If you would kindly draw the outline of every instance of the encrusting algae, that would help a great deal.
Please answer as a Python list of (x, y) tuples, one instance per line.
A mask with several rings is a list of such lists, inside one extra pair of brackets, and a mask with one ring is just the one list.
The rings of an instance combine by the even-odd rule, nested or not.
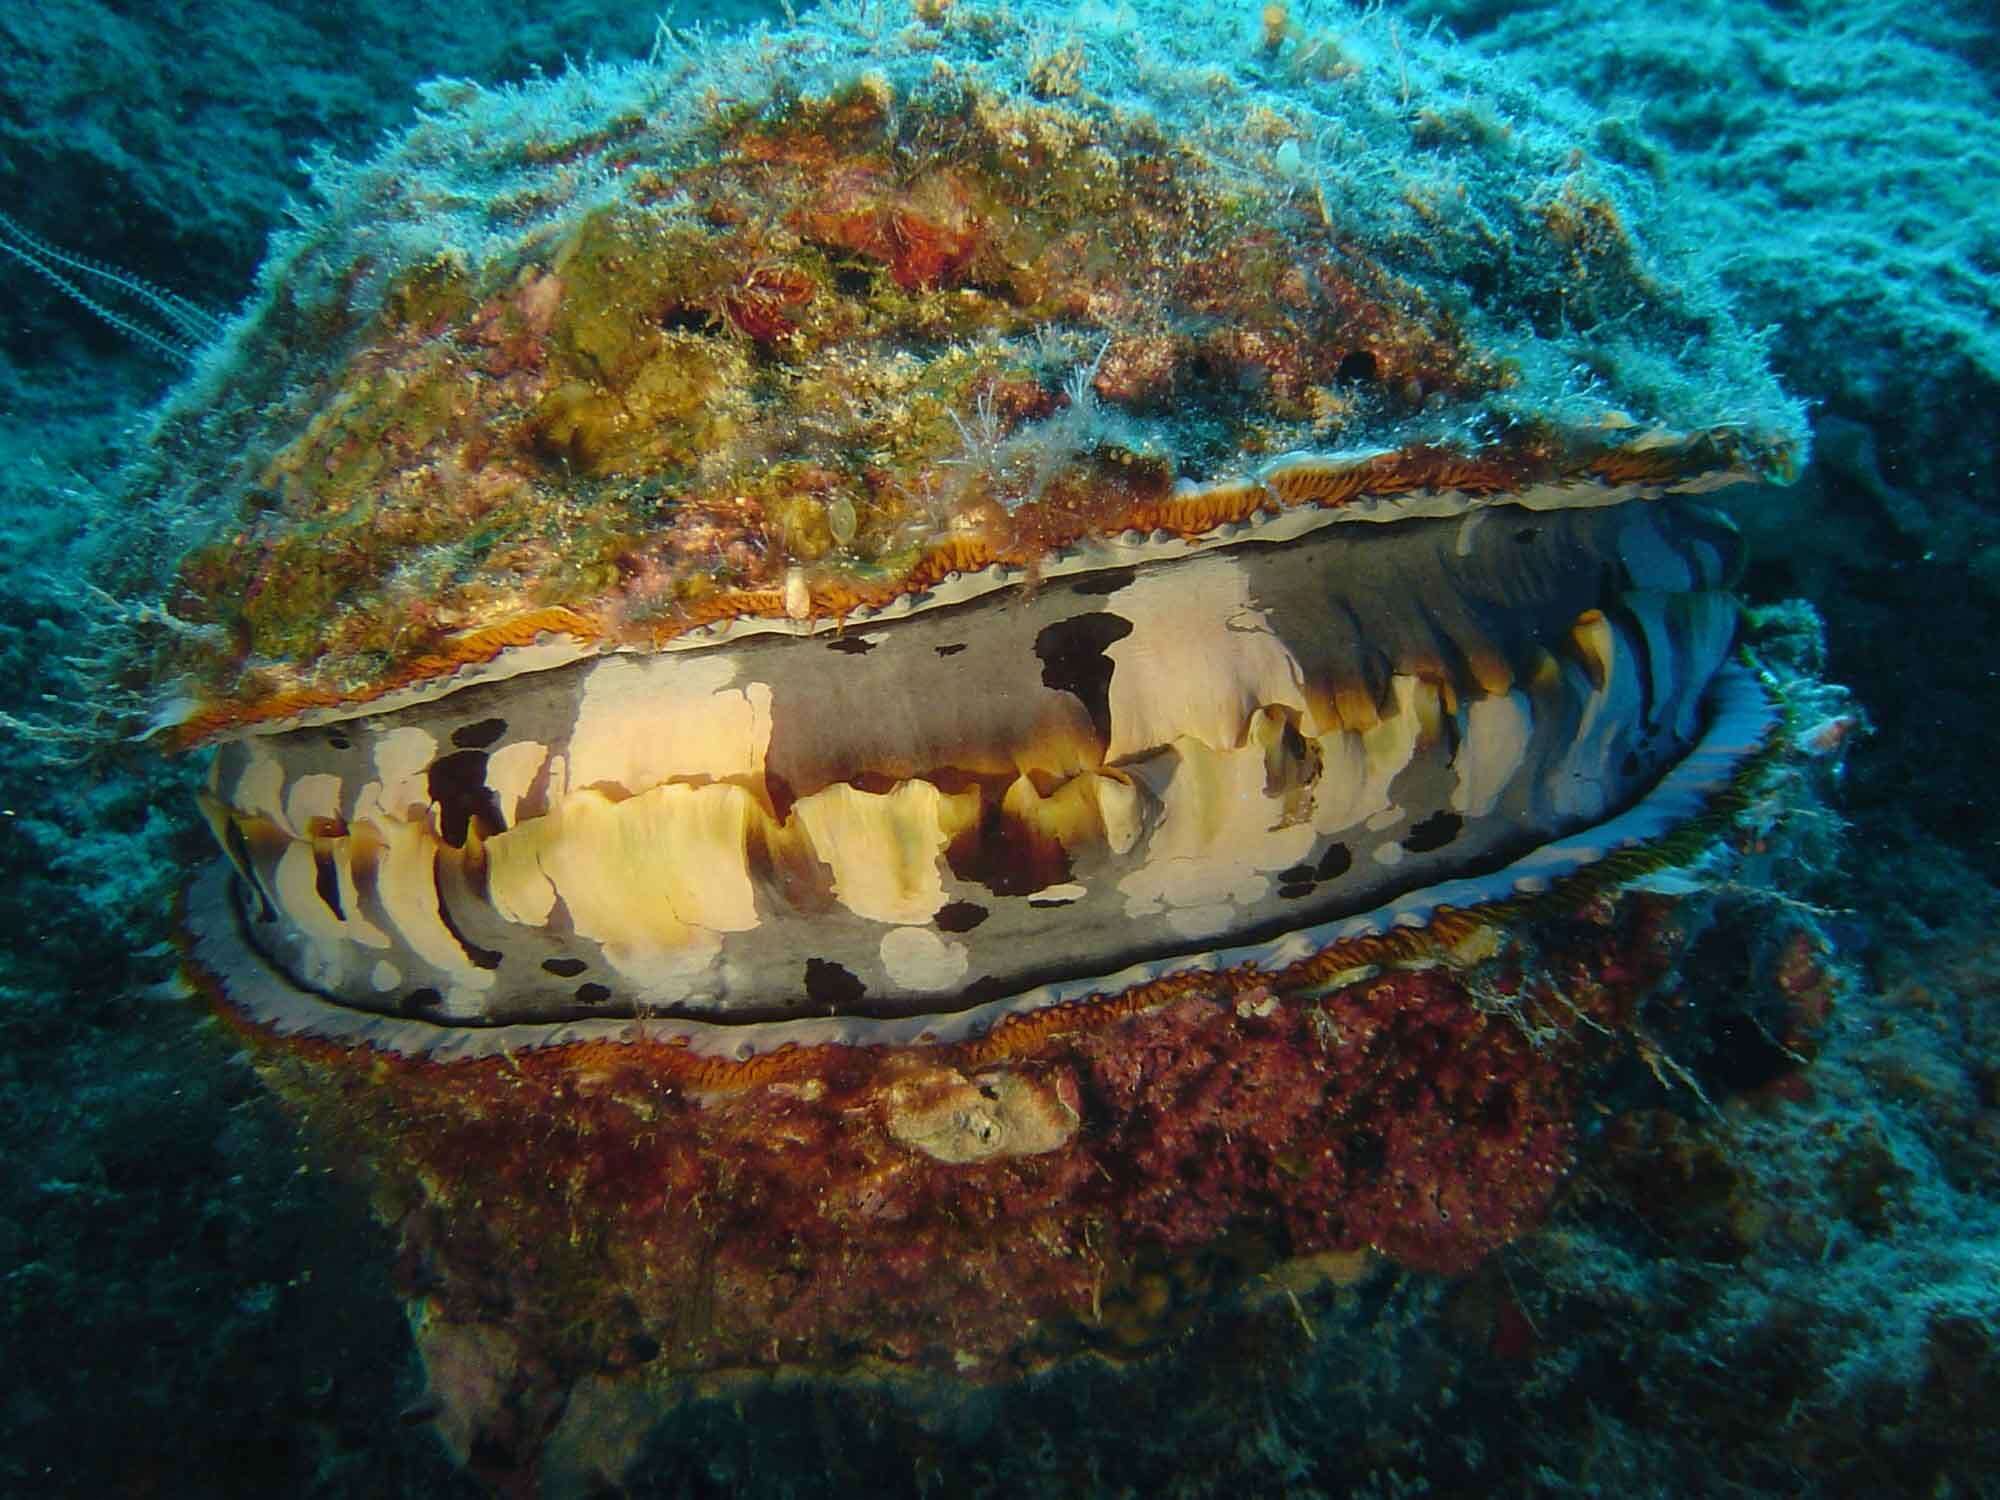
[(1801, 431), (1745, 336), (1634, 238), (1619, 200), (1636, 186), (1534, 121), (1475, 129), (1448, 70), (1412, 109), (1358, 61), (1322, 79), (1310, 56), (1367, 44), (1291, 28), (1277, 47), (1248, 46), (1218, 19), (1202, 42), (1227, 41), (1207, 67), (1176, 66), (1162, 38), (1083, 28), (1062, 47), (1068, 85), (1016, 73), (1031, 37), (1003, 13), (963, 5), (882, 29), (859, 54), (835, 21), (739, 43), (673, 42), (647, 67), (594, 70), (525, 94), (436, 85), (433, 116), (375, 162), (329, 176), (330, 211), (285, 242), (265, 277), (264, 304), (164, 425), (162, 487), (225, 522), (180, 560), (167, 605), (186, 625), (163, 672), (186, 674), (188, 739), (494, 652), (496, 627), (562, 606), (567, 630), (596, 649), (654, 645), (716, 619), (784, 616), (788, 573), (801, 569), (812, 619), (832, 619), (995, 562), (1025, 570), (1078, 539), (1137, 529), (1193, 534), (1289, 506), (1448, 488), (1483, 496), (1581, 477), (1682, 484), (1700, 473), (1790, 471)]

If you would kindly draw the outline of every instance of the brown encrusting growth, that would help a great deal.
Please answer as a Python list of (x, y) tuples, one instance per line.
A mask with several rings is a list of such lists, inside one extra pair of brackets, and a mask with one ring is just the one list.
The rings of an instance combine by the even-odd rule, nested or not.
[(255, 420), (210, 491), (242, 494), (237, 519), (183, 557), (167, 606), (184, 625), (162, 666), (189, 704), (172, 735), (180, 744), (443, 676), (547, 629), (599, 645), (645, 648), (717, 619), (800, 617), (830, 620), (996, 563), (1028, 572), (1078, 540), (1158, 530), (1186, 537), (1277, 510), (1447, 490), (1483, 498), (1543, 484), (1670, 484), (1717, 471), (1784, 467), (1791, 439), (1717, 429), (1666, 440), (1634, 423), (1577, 429), (1551, 415), (1480, 436), (1482, 402), (1523, 400), (1516, 363), (1286, 179), (1252, 177), (1145, 122), (1063, 101), (994, 97), (975, 84), (905, 96), (873, 74), (826, 98), (720, 118), (676, 146), (629, 119), (568, 144), (563, 165), (616, 175), (622, 196), (480, 259), (446, 252), (394, 272), (374, 295), (307, 310), (285, 304), (242, 335), (253, 366), (302, 338), (321, 351)]
[[(609, 1370), (658, 1387), (729, 1372), (840, 1371), (904, 1380), (920, 1400), (1088, 1352), (1116, 1358), (1147, 1352), (1281, 1262), (1366, 1250), (1424, 1270), (1463, 1271), (1540, 1219), (1569, 1159), (1579, 1094), (1597, 1067), (1632, 1050), (1635, 1010), (1670, 969), (1684, 940), (1669, 899), (1631, 896), (1556, 902), (1542, 919), (1496, 928), (1463, 921), (1433, 935), (1431, 956), (1358, 966), (1317, 985), (1304, 976), (1201, 976), (1143, 1003), (1037, 1015), (1003, 1046), (817, 1049), (706, 1069), (680, 1049), (648, 1043), (545, 1049), (448, 1065), (249, 1034), (258, 1068), (342, 1158), (371, 1162), (377, 1205), (402, 1236), (407, 1293), (424, 1304), (431, 1342), (460, 1347), (487, 1326), (559, 1384)], [(454, 1413), (474, 1433), (499, 1411)]]

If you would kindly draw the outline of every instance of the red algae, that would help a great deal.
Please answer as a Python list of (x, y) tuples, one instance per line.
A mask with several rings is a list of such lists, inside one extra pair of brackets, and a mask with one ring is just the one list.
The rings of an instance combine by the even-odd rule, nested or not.
[[(1540, 1222), (1568, 1163), (1591, 1077), (1636, 1050), (1635, 1011), (1672, 970), (1685, 942), (1671, 899), (1631, 895), (1573, 898), (1536, 917), (1457, 931), (1454, 945), (1311, 982), (1314, 966), (1251, 985), (1219, 975), (1146, 1006), (1079, 1006), (993, 1059), (977, 1047), (780, 1053), (712, 1088), (639, 1046), (563, 1049), (440, 1065), (249, 1038), (259, 1069), (343, 1158), (368, 1163), (376, 1203), (402, 1240), (402, 1289), (421, 1309), (446, 1431), (462, 1431), (530, 1466), (537, 1439), (503, 1428), (528, 1391), (619, 1370), (670, 1394), (715, 1378), (805, 1370), (889, 1378), (917, 1403), (1080, 1355), (1129, 1359), (1223, 1305), (1248, 1274), (1368, 1252), (1413, 1269), (1457, 1274)], [(494, 1338), (535, 1358), (512, 1371), (504, 1401), (447, 1373)], [(960, 1150), (920, 1122), (941, 1098), (960, 1111)], [(1234, 1246), (1235, 1271), (1218, 1273), (1216, 1247)]]

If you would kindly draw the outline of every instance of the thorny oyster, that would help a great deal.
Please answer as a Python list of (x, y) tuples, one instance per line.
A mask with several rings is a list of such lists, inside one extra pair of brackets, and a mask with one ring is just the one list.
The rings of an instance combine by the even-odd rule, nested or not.
[(171, 406), (134, 486), (179, 537), (164, 598), (162, 736), (216, 747), (205, 808), (226, 855), (188, 895), (188, 960), (276, 1086), (375, 1171), (380, 1205), (399, 1229), (445, 1436), (480, 1467), (582, 1486), (620, 1461), (600, 1437), (695, 1378), (785, 1370), (982, 1383), (1078, 1353), (1142, 1350), (1244, 1270), (1340, 1251), (1459, 1269), (1534, 1222), (1564, 1164), (1578, 1090), (1677, 956), (1669, 901), (1604, 894), (1727, 833), (1778, 710), (1735, 646), (1734, 533), (1699, 496), (1796, 467), (1801, 423), (1638, 181), (1593, 155), (1578, 123), (1382, 23), (1092, 6), (1070, 19), (964, 2), (842, 9), (731, 40), (665, 36), (655, 58), (502, 91), (436, 84), (423, 122), (365, 166), (321, 169), (326, 206), (273, 255), (256, 305)]

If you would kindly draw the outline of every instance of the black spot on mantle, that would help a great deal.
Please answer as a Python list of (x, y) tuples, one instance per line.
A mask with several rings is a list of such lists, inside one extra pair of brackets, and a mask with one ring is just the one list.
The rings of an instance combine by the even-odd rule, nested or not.
[(506, 719), (492, 717), (459, 727), (452, 732), (452, 744), (460, 749), (487, 750), (506, 732), (507, 724)]
[(484, 750), (461, 750), (435, 759), (427, 772), (427, 791), (439, 807), (441, 838), (452, 847), (464, 847), (471, 818), (479, 817), (484, 834), (489, 836), (507, 829), (495, 795), (485, 780), (488, 756)]
[(422, 987), (409, 992), (402, 998), (401, 1011), (405, 1016), (418, 1016), (434, 1010), (442, 1005), (443, 999), (441, 992), (433, 987)]
[(1083, 703), (1101, 743), (1110, 744), (1108, 691), (1115, 664), (1103, 654), (1108, 647), (1132, 634), (1132, 622), (1111, 612), (1093, 612), (1073, 616), (1045, 627), (1037, 635), (1034, 651), (1043, 664), (1042, 681), (1046, 687), (1071, 693)]
[(837, 1013), (857, 1007), (866, 994), (866, 986), (859, 978), (839, 963), (810, 957), (805, 964), (804, 987), (815, 1008)]
[(953, 901), (940, 908), (933, 920), (940, 930), (952, 933), (962, 933), (972, 930), (985, 921), (990, 914), (987, 908), (971, 901)]
[(1407, 837), (1402, 840), (1403, 847), (1411, 853), (1427, 853), (1445, 847), (1457, 837), (1463, 826), (1463, 819), (1459, 814), (1440, 810), (1415, 825)]
[(1296, 899), (1310, 893), (1318, 883), (1339, 878), (1352, 868), (1352, 854), (1345, 844), (1336, 842), (1329, 845), (1316, 864), (1298, 864), (1279, 872), (1276, 878), (1280, 885), (1280, 897), (1286, 899)]
[(1334, 842), (1322, 855), (1315, 870), (1315, 878), (1320, 881), (1336, 879), (1345, 874), (1352, 868), (1352, 853), (1344, 843)]
[(1136, 579), (1137, 567), (1125, 566), (1084, 575), (1070, 585), (1072, 591), (1078, 594), (1098, 596), (1112, 594), (1130, 585)]

